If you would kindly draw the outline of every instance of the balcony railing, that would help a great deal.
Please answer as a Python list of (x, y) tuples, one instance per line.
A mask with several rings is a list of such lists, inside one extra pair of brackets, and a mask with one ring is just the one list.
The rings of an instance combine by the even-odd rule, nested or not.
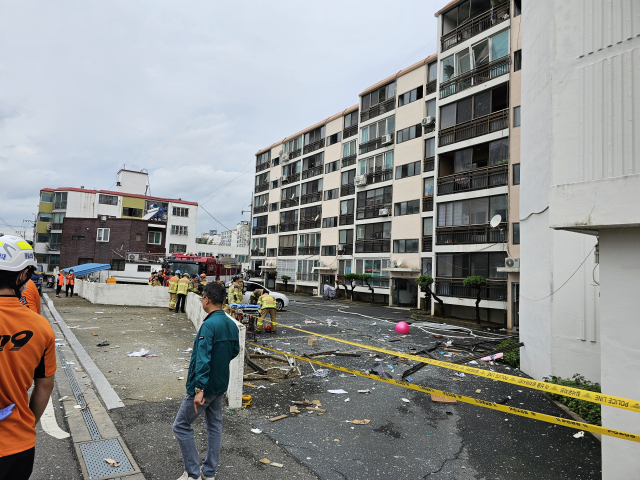
[(322, 175), (324, 166), (322, 165), (323, 164), (316, 166), (306, 170), (302, 171), (302, 178), (303, 180), (309, 178), (319, 175)]
[(322, 191), (318, 192), (316, 192), (308, 194), (302, 195), (300, 198), (300, 205), (305, 204), (322, 201)]
[(422, 211), (425, 212), (433, 211), (433, 198), (434, 197), (431, 196), (427, 197), (423, 197), (422, 204)]
[(369, 253), (390, 252), (391, 243), (391, 239), (376, 239), (374, 240), (356, 240), (355, 245), (355, 249), (356, 253)]
[(53, 223), (52, 226), (52, 230), (61, 230), (63, 226), (63, 223)]
[(354, 224), (354, 214), (341, 214), (339, 218), (339, 224), (340, 226), (345, 225), (350, 225)]
[(279, 232), (285, 232), (294, 231), (298, 230), (298, 222), (287, 222), (283, 223), (279, 223)]
[(255, 193), (258, 193), (269, 190), (269, 182), (266, 182), (256, 185), (255, 189)]
[(253, 213), (256, 214), (264, 213), (268, 212), (268, 205), (263, 205), (259, 206), (255, 206), (253, 210)]
[(395, 96), (385, 101), (373, 106), (368, 109), (361, 112), (360, 115), (360, 121), (363, 122), (370, 119), (395, 109)]
[[(302, 230), (317, 228), (321, 228), (321, 220), (319, 217), (317, 221), (313, 220), (300, 220), (300, 224), (299, 229)], [(317, 216), (320, 217), (320, 215)]]
[(46, 246), (47, 250), (52, 251), (59, 251), (61, 246), (61, 244), (47, 244)]
[[(477, 296), (477, 289), (463, 286), (464, 279), (453, 279), (438, 277), (436, 280), (436, 294), (440, 296), (444, 296), (475, 299)], [(507, 281), (487, 280), (487, 286), (480, 288), (480, 296), (482, 300), (507, 301)]]
[(433, 236), (431, 235), (424, 235), (422, 239), (422, 252), (432, 252), (433, 250)]
[[(369, 285), (375, 288), (380, 288), (389, 289), (389, 277), (372, 277), (368, 279)], [(353, 282), (357, 286), (362, 286), (366, 287), (366, 283), (362, 280), (357, 280)], [(344, 275), (338, 275), (337, 279), (341, 280), (344, 284), (350, 286), (350, 282), (344, 280)], [(364, 273), (369, 273), (368, 271)]]
[(344, 168), (355, 164), (357, 155), (353, 154), (342, 158), (342, 168)]
[[(339, 256), (353, 255), (354, 248), (353, 244), (339, 244), (337, 252)], [(339, 248), (342, 247), (342, 249)]]
[(302, 152), (302, 149), (299, 149), (289, 152), (289, 158), (290, 160), (296, 158), (300, 156)]
[(296, 247), (282, 247), (278, 248), (278, 256), (295, 256), (296, 254)]
[(508, 128), (509, 126), (509, 108), (497, 112), (441, 130), (439, 131), (439, 146), (444, 146)]
[[(356, 217), (358, 220), (374, 218), (383, 217), (387, 217), (392, 215), (392, 208), (391, 203), (379, 203), (381, 204), (369, 205), (357, 208), (356, 213)], [(379, 212), (382, 210), (386, 210), (386, 212), (382, 214)]]
[(312, 152), (324, 147), (325, 145), (325, 140), (323, 137), (322, 139), (311, 143), (303, 147), (303, 154), (311, 153)]
[(355, 185), (353, 184), (343, 184), (345, 185), (341, 185), (341, 189), (340, 194), (341, 198), (343, 196), (351, 195), (355, 193)]
[(358, 127), (357, 123), (356, 125), (351, 125), (350, 127), (346, 127), (343, 131), (343, 139), (345, 139), (357, 134)]
[(389, 136), (389, 143), (385, 143), (383, 146), (383, 139), (386, 135), (377, 138), (366, 142), (359, 145), (359, 150), (360, 154), (365, 154), (372, 151), (376, 150), (384, 146), (392, 146), (394, 143), (394, 135), (392, 132)]
[(369, 185), (393, 179), (393, 169), (388, 169), (379, 171), (366, 174), (367, 180), (367, 185)]
[(300, 180), (300, 173), (296, 173), (284, 176), (283, 176), (281, 181), (281, 185), (284, 185), (296, 182)]
[(256, 165), (256, 170), (254, 171), (259, 172), (265, 170), (270, 167), (270, 162), (266, 162)]
[(423, 164), (423, 172), (427, 172), (435, 170), (434, 169), (435, 161), (435, 157), (429, 157), (424, 159)]
[(298, 254), (301, 255), (319, 255), (320, 251), (320, 246), (300, 246), (302, 247), (298, 247)]
[(502, 58), (468, 72), (440, 85), (440, 98), (444, 98), (485, 82), (492, 79), (508, 73), (510, 69), (510, 55)]
[(469, 22), (446, 34), (441, 37), (441, 53), (457, 45), (508, 19), (509, 17), (509, 2), (506, 2), (474, 18)]
[(251, 249), (251, 256), (265, 256), (265, 249)]
[(66, 209), (67, 207), (67, 202), (65, 201), (61, 202), (55, 202), (53, 208), (54, 209)]
[(488, 225), (467, 226), (441, 227), (436, 228), (436, 245), (455, 245), (470, 244), (493, 243), (500, 243), (508, 241), (508, 224), (505, 222), (500, 224), (498, 228), (493, 228)]
[(267, 234), (267, 226), (265, 225), (263, 226), (254, 226), (252, 229), (252, 235), (263, 235)]
[(282, 209), (287, 208), (298, 206), (299, 202), (299, 198), (295, 198), (291, 199), (285, 199), (281, 200), (280, 204), (280, 208)]
[(318, 278), (318, 272), (310, 273), (297, 272), (296, 275), (296, 280), (298, 281), (311, 282), (317, 282)]
[(437, 80), (433, 80), (429, 82), (428, 81), (426, 88), (426, 95), (428, 95), (432, 94), (436, 92), (437, 84)]
[(443, 195), (456, 193), (466, 191), (470, 191), (491, 188), (508, 184), (508, 163), (486, 167), (438, 178), (438, 195)]

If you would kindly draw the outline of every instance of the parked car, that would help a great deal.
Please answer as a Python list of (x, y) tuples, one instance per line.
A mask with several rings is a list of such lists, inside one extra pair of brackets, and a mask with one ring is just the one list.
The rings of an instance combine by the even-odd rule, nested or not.
[(281, 311), (289, 305), (289, 300), (287, 296), (283, 294), (269, 289), (265, 287), (261, 284), (254, 282), (244, 282), (244, 284), (246, 291), (243, 296), (243, 302), (248, 303), (251, 296), (256, 289), (262, 289), (266, 293), (272, 295), (276, 300), (277, 310)]
[(44, 278), (43, 266), (40, 262), (39, 264), (38, 262), (36, 272), (35, 270), (31, 278), (31, 279), (35, 284), (37, 287), (39, 293), (41, 294), (42, 292), (42, 285)]

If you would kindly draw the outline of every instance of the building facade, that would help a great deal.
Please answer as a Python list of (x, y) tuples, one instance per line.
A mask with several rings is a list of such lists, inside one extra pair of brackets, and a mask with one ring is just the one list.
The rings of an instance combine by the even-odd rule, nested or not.
[[(424, 298), (414, 281), (421, 273), (435, 278), (435, 291), (446, 305), (444, 314), (473, 319), (476, 293), (461, 284), (467, 276), (478, 275), (487, 278), (487, 287), (481, 291), (483, 319), (516, 327), (519, 267), (505, 268), (505, 259), (519, 257), (519, 117), (514, 123), (513, 106), (519, 106), (520, 71), (518, 3), (475, 0), (470, 10), (468, 2), (453, 2), (438, 14), (439, 52), (361, 91), (357, 104), (257, 152), (251, 238), (252, 270), (289, 276), (297, 291), (312, 292), (348, 273), (369, 274), (371, 278), (355, 286), (356, 297), (399, 306), (422, 306)], [(491, 218), (497, 217), (496, 227), (490, 227)]]

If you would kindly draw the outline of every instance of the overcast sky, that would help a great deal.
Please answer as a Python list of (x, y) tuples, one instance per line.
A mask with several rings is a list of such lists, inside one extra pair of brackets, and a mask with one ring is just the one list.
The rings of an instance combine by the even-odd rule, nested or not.
[[(361, 90), (436, 51), (436, 21), (433, 15), (447, 0), (391, 1), (232, 1), (55, 1), (1, 0), (0, 5), (0, 203), (0, 232), (12, 233), (4, 222), (17, 227), (37, 212), (39, 189), (46, 187), (114, 188), (116, 173), (122, 167), (149, 170), (152, 195), (202, 202), (207, 210), (229, 228), (250, 215), (240, 213), (251, 201), (256, 151), (356, 103)], [(200, 208), (198, 231), (225, 230)], [(225, 189), (210, 193), (230, 181)]]

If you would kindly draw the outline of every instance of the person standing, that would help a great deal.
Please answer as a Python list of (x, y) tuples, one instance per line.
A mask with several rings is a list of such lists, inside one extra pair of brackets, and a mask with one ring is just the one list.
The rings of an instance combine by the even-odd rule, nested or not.
[(177, 301), (175, 307), (175, 313), (182, 312), (180, 313), (185, 313), (185, 308), (186, 298), (189, 288), (190, 282), (188, 274), (184, 273), (179, 280), (177, 284)]
[(277, 306), (275, 298), (267, 293), (263, 293), (258, 299), (258, 303), (260, 306), (260, 316), (257, 321), (256, 332), (261, 333), (263, 329), (263, 325), (267, 315), (270, 315), (269, 329), (266, 330), (276, 334), (277, 326)]
[(26, 306), (33, 311), (41, 315), (41, 304), (39, 292), (37, 287), (31, 279), (26, 283), (26, 287), (24, 291), (20, 300), (22, 304)]
[(64, 285), (64, 278), (62, 270), (61, 269), (58, 273), (57, 282), (56, 293), (56, 297), (61, 299), (60, 294), (61, 290)]
[[(226, 291), (223, 284), (213, 283), (205, 287), (202, 299), (202, 308), (207, 314), (194, 340), (193, 349), (186, 382), (186, 393), (173, 425), (173, 432), (179, 444), (184, 464), (184, 474), (177, 480), (214, 480), (219, 459), (222, 436), (222, 401), (229, 384), (229, 362), (239, 354), (239, 332), (235, 322), (222, 310)], [(201, 469), (192, 424), (204, 411), (208, 441), (207, 454)]]
[[(2, 348), (0, 355), (0, 409), (10, 408), (10, 413), (0, 421), (0, 480), (27, 480), (32, 473), (35, 454), (36, 426), (48, 403), (54, 387), (54, 374), (56, 370), (55, 335), (48, 321), (34, 311), (21, 304), (20, 299), (26, 284), (37, 267), (33, 248), (20, 237), (6, 235), (0, 237), (2, 252), (0, 256), (0, 331), (3, 335)], [(30, 399), (28, 392), (33, 383), (34, 387)]]
[(177, 286), (179, 279), (178, 275), (181, 273), (177, 270), (175, 275), (168, 279), (168, 287), (169, 287), (168, 291), (170, 295), (169, 306), (169, 310), (174, 310), (177, 300)]
[(71, 291), (71, 297), (73, 297), (74, 292), (74, 288), (75, 278), (74, 271), (72, 268), (67, 275), (66, 284), (66, 297), (70, 296), (69, 295), (69, 291)]

